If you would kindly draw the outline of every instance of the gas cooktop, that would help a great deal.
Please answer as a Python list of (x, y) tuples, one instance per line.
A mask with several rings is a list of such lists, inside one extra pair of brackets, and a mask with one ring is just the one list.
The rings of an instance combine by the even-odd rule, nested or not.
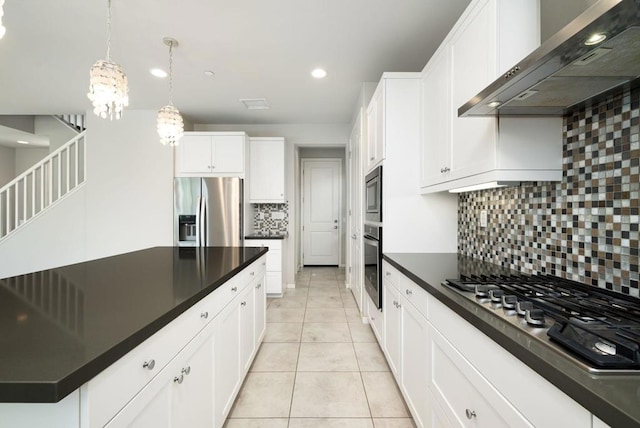
[(537, 339), (544, 342), (592, 373), (640, 373), (640, 299), (550, 276), (539, 275), (535, 276), (473, 276), (447, 280), (442, 284), (449, 287), (526, 332)]

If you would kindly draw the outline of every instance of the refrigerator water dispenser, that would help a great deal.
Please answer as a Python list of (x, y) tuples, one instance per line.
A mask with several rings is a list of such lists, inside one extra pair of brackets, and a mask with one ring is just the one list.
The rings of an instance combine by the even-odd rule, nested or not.
[(197, 237), (196, 228), (196, 215), (179, 215), (178, 220), (179, 242), (195, 242)]

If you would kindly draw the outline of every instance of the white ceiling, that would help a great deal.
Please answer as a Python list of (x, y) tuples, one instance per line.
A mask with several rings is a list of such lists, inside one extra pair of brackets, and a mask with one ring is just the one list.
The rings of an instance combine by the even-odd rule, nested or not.
[[(112, 59), (123, 66), (129, 80), (131, 109), (158, 109), (168, 102), (168, 81), (151, 76), (148, 70), (153, 67), (168, 68), (168, 49), (161, 41), (165, 35), (180, 41), (174, 52), (174, 103), (190, 123), (235, 124), (301, 123), (349, 123), (355, 107), (361, 82), (378, 80), (384, 71), (420, 71), (469, 2), (464, 0), (113, 0)], [(0, 115), (81, 113), (91, 108), (87, 93), (89, 68), (97, 60), (106, 57), (106, 0), (6, 0), (3, 21), (8, 31), (0, 43)], [(242, 98), (267, 98), (270, 110), (248, 110), (238, 101)], [(325, 67), (329, 74), (324, 80), (312, 79), (309, 71), (318, 66)], [(204, 76), (205, 69), (215, 71), (215, 77)]]

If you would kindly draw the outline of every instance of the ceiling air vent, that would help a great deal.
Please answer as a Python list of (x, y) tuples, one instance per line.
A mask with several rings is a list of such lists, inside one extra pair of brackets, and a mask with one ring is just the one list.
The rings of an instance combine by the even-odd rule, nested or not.
[(253, 99), (241, 99), (239, 100), (246, 108), (250, 110), (254, 110), (269, 109), (269, 106), (266, 99), (264, 98), (257, 98)]

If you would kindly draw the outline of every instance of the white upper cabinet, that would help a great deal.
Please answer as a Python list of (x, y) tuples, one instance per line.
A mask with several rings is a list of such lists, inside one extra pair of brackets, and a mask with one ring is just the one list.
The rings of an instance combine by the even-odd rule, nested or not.
[(284, 138), (250, 138), (250, 168), (248, 182), (249, 180), (249, 199), (251, 203), (285, 203), (285, 142)]
[(384, 80), (383, 78), (374, 93), (367, 109), (367, 153), (365, 165), (368, 172), (380, 164), (385, 158), (385, 89)]
[(238, 176), (243, 177), (245, 172), (245, 150), (248, 139), (245, 133), (241, 132), (223, 133), (190, 132), (185, 134), (176, 150), (175, 166), (176, 176)]
[(477, 0), (472, 2), (422, 72), (422, 159), (421, 182), (422, 194), (485, 184), (492, 182), (546, 181), (560, 180), (562, 172), (562, 118), (509, 118), (481, 117), (459, 118), (456, 112), (459, 108), (539, 45), (539, 0), (510, 1), (506, 0)]

